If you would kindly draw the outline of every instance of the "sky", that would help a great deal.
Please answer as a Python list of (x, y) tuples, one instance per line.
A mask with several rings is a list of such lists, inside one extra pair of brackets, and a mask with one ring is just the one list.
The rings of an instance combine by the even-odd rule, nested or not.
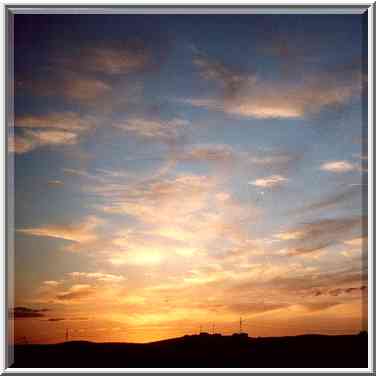
[(228, 334), (239, 331), (239, 317), (250, 336), (278, 336), (311, 333), (335, 334), (354, 333), (367, 329), (367, 213), (365, 197), (367, 191), (366, 56), (366, 19), (359, 15), (16, 15), (14, 22), (14, 127), (9, 127), (9, 153), (15, 164), (15, 300), (14, 315), (15, 342), (52, 343), (64, 341), (67, 332), (71, 340), (145, 342), (207, 331)]

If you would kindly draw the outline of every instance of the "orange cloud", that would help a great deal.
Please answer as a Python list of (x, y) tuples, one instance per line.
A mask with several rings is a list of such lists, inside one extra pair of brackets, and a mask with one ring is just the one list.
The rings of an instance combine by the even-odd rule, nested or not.
[(150, 54), (142, 44), (134, 45), (123, 43), (122, 45), (116, 46), (108, 46), (104, 45), (96, 47), (90, 47), (84, 48), (80, 51), (81, 57), (79, 61), (80, 66), (89, 71), (111, 75), (126, 74), (144, 69), (150, 63)]
[(95, 272), (72, 272), (67, 274), (73, 278), (80, 278), (93, 279), (102, 282), (119, 282), (124, 280), (125, 278), (121, 275), (116, 275), (107, 273)]
[(92, 100), (100, 96), (103, 96), (111, 91), (111, 86), (108, 84), (98, 79), (90, 78), (85, 78), (81, 77), (83, 78), (69, 79), (64, 80), (61, 87), (63, 96), (71, 100), (76, 100), (80, 101), (85, 102)]
[(89, 131), (94, 125), (94, 120), (89, 117), (82, 117), (75, 113), (69, 112), (64, 113), (52, 113), (47, 115), (37, 116), (30, 115), (15, 118), (15, 126), (21, 129), (23, 133), (17, 134), (9, 139), (11, 150), (18, 154), (22, 154), (44, 146), (71, 145), (78, 143), (79, 136), (85, 132)]
[(64, 301), (81, 300), (89, 297), (95, 293), (95, 289), (90, 285), (86, 284), (78, 284), (74, 285), (66, 291), (57, 294), (56, 299)]
[(16, 116), (15, 121), (15, 127), (23, 128), (27, 128), (48, 129), (69, 131), (71, 132), (76, 131), (80, 132), (82, 131), (86, 131), (93, 127), (94, 123), (93, 118), (89, 117), (83, 117), (76, 113), (72, 112), (63, 112), (61, 113), (52, 113), (45, 115), (36, 115)]

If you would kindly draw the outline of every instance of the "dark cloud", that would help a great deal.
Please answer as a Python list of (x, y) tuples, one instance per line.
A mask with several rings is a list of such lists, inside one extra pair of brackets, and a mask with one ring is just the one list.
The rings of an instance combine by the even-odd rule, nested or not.
[(354, 96), (360, 96), (362, 87), (362, 74), (359, 66), (348, 68), (347, 66), (339, 65), (329, 69), (325, 67), (318, 71), (306, 73), (297, 84), (296, 77), (276, 81), (263, 76), (261, 72), (241, 72), (201, 53), (193, 57), (193, 63), (199, 68), (201, 77), (206, 80), (215, 82), (219, 87), (217, 96), (186, 99), (182, 102), (197, 107), (201, 107), (216, 111), (220, 111), (228, 114), (242, 117), (265, 118), (300, 118), (318, 113), (325, 108), (342, 106)]
[(349, 287), (343, 288), (339, 287), (337, 288), (316, 290), (312, 292), (312, 295), (315, 296), (329, 295), (330, 296), (337, 296), (345, 294), (362, 293), (362, 292), (367, 290), (367, 286), (365, 285), (361, 285), (363, 286), (353, 287)]
[(339, 205), (342, 205), (350, 203), (357, 197), (360, 197), (361, 193), (361, 186), (350, 186), (350, 187), (342, 191), (331, 194), (317, 202), (311, 204), (297, 210), (295, 212), (305, 212), (315, 210), (329, 209)]
[(38, 318), (43, 317), (46, 315), (44, 313), (49, 311), (49, 309), (36, 309), (25, 307), (15, 307), (11, 313), (10, 312), (10, 317), (15, 319), (24, 318)]
[(299, 255), (312, 253), (323, 249), (329, 246), (340, 243), (352, 236), (354, 230), (359, 229), (362, 225), (363, 217), (359, 216), (354, 217), (330, 219), (322, 219), (304, 224), (295, 228), (293, 231), (300, 234), (297, 239), (288, 240), (288, 255)]
[(245, 84), (245, 81), (252, 81), (256, 78), (250, 75), (246, 77), (244, 73), (238, 72), (233, 67), (229, 67), (219, 60), (214, 59), (209, 57), (203, 53), (196, 53), (193, 59), (193, 63), (197, 66), (200, 72), (201, 77), (208, 81), (212, 81), (218, 84), (224, 91), (225, 97), (230, 97), (237, 93), (241, 87)]
[(275, 277), (266, 282), (262, 282), (258, 283), (254, 280), (242, 282), (231, 287), (229, 291), (240, 292), (246, 292), (258, 287), (269, 288), (281, 292), (292, 293), (298, 296), (304, 297), (305, 296), (319, 296), (327, 294), (328, 291), (333, 290), (333, 286), (338, 286), (335, 288), (343, 288), (345, 293), (355, 292), (354, 287), (348, 287), (348, 285), (358, 284), (360, 290), (363, 291), (368, 287), (365, 287), (367, 282), (367, 270), (353, 267), (351, 268), (336, 271), (315, 273), (316, 272), (306, 273), (295, 276), (290, 276), (287, 274)]
[(58, 322), (63, 321), (66, 319), (64, 318), (50, 318), (46, 321), (53, 322)]
[(89, 319), (88, 317), (73, 317), (69, 318), (50, 318), (46, 321), (52, 322), (69, 321), (85, 321)]

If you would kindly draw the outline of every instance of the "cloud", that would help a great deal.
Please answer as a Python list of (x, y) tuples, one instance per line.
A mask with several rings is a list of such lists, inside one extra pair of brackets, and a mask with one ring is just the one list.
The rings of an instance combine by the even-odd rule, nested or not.
[(42, 283), (47, 286), (54, 287), (58, 286), (60, 283), (59, 281), (51, 280), (47, 280)]
[(60, 186), (64, 185), (64, 182), (60, 180), (49, 180), (48, 183), (48, 185), (53, 186)]
[(265, 166), (273, 166), (286, 165), (291, 163), (294, 162), (300, 158), (298, 157), (300, 156), (289, 153), (273, 152), (265, 152), (261, 155), (255, 156), (257, 155), (250, 156), (250, 162), (256, 165)]
[(112, 90), (110, 85), (101, 80), (92, 78), (77, 78), (67, 79), (63, 81), (60, 89), (64, 97), (71, 100), (76, 100), (82, 102), (92, 101), (98, 97), (103, 96), (108, 93)]
[(107, 82), (98, 78), (89, 76), (72, 71), (67, 71), (63, 69), (57, 68), (52, 75), (47, 73), (43, 78), (36, 78), (24, 80), (21, 87), (23, 89), (35, 96), (48, 97), (58, 96), (64, 98), (70, 102), (79, 102), (85, 104), (98, 98), (103, 97), (111, 93), (112, 89), (111, 85)]
[(332, 161), (323, 163), (320, 167), (321, 170), (329, 172), (338, 173), (343, 173), (353, 171), (357, 169), (357, 167), (353, 164), (349, 162), (344, 160), (339, 160), (341, 161)]
[[(180, 101), (183, 103), (195, 107), (200, 107), (216, 111), (224, 112), (228, 114), (244, 117), (251, 117), (260, 119), (271, 118), (298, 118), (304, 116), (304, 110), (297, 108), (289, 101), (284, 102), (283, 100), (276, 101), (272, 103), (265, 103), (260, 100), (262, 99), (253, 99), (244, 97), (236, 100), (234, 99), (228, 99), (223, 102), (222, 99), (209, 98), (199, 99), (187, 99)], [(267, 93), (265, 93), (265, 97), (267, 97)]]
[(360, 237), (356, 237), (358, 238), (355, 238), (348, 240), (345, 241), (344, 244), (349, 245), (354, 247), (358, 247), (360, 248), (363, 246), (361, 245), (367, 244), (367, 238)]
[(314, 210), (330, 209), (339, 205), (351, 203), (355, 197), (359, 196), (360, 198), (361, 191), (359, 186), (351, 186), (343, 191), (338, 192), (331, 194), (317, 202), (315, 202), (297, 210), (298, 212), (302, 212)]
[(299, 161), (301, 157), (300, 153), (291, 153), (272, 150), (251, 151), (237, 149), (227, 144), (206, 144), (195, 144), (187, 146), (180, 151), (175, 153), (174, 157), (176, 161), (180, 162), (197, 163), (205, 163), (221, 168), (225, 169), (224, 176), (238, 172), (242, 169), (247, 171), (256, 169), (261, 172), (263, 168), (268, 167), (268, 169), (280, 173), (285, 173), (291, 167), (295, 165)]
[(14, 319), (27, 318), (35, 318), (44, 317), (46, 312), (50, 310), (46, 309), (34, 309), (26, 307), (15, 307), (10, 315), (12, 319), (13, 317)]
[(323, 302), (308, 302), (301, 304), (304, 308), (310, 312), (322, 311), (337, 305), (341, 303), (338, 302), (330, 301), (327, 301)]
[(128, 217), (134, 224), (131, 230), (124, 230), (114, 235), (106, 249), (112, 249), (107, 256), (111, 263), (117, 265), (157, 265), (169, 258), (184, 257), (191, 255), (197, 255), (207, 252), (211, 243), (216, 243), (223, 239), (214, 249), (220, 249), (229, 244), (237, 244), (247, 238), (246, 224), (259, 214), (257, 208), (251, 208), (249, 204), (245, 207), (228, 192), (222, 188), (216, 178), (202, 175), (186, 174), (180, 174), (173, 177), (160, 177), (139, 183), (125, 185), (119, 185), (119, 189), (113, 190), (104, 189), (103, 184), (100, 184), (100, 190), (94, 189), (95, 193), (105, 203), (97, 208), (109, 215), (114, 214)]
[(201, 54), (196, 54), (192, 62), (199, 68), (201, 77), (207, 80), (213, 81), (220, 84), (225, 91), (228, 95), (232, 93), (238, 89), (242, 85), (244, 85), (245, 81), (254, 82), (256, 78), (255, 76), (245, 76), (244, 74), (238, 73), (234, 70), (228, 67), (220, 61), (210, 58), (204, 54), (200, 53)]
[(95, 293), (95, 288), (90, 285), (86, 284), (76, 284), (71, 287), (67, 290), (63, 292), (58, 293), (56, 297), (58, 300), (65, 301), (80, 300), (85, 299), (89, 297)]
[(183, 161), (195, 161), (202, 162), (200, 161), (213, 162), (228, 162), (233, 160), (238, 157), (235, 151), (228, 145), (215, 144), (213, 145), (207, 144), (209, 145), (195, 145), (189, 150), (184, 151), (178, 158)]
[(94, 123), (94, 119), (90, 117), (83, 117), (76, 113), (72, 112), (63, 112), (61, 113), (52, 113), (45, 115), (36, 115), (16, 116), (15, 121), (15, 127), (24, 128), (50, 129), (57, 130), (72, 131), (70, 132), (76, 131), (80, 132), (82, 131), (86, 131), (93, 127)]
[[(152, 65), (152, 58), (151, 53), (141, 41), (136, 42), (124, 41), (119, 42), (95, 43), (83, 45), (80, 43), (75, 45), (73, 44), (53, 51), (49, 51), (48, 59), (45, 63), (41, 62), (39, 71), (47, 75), (43, 77), (42, 74), (36, 75), (40, 79), (32, 82), (34, 87), (42, 82), (46, 84), (53, 80), (69, 81), (68, 79), (78, 78), (95, 81), (95, 77), (99, 75), (106, 77), (125, 75), (144, 70)], [(19, 86), (26, 87), (30, 84), (26, 77), (19, 81)], [(41, 81), (40, 76), (46, 79)], [(49, 88), (54, 88), (51, 84)]]
[[(355, 294), (366, 289), (363, 287), (367, 281), (367, 276), (358, 266), (346, 267), (342, 267), (332, 270), (324, 270), (320, 268), (305, 267), (298, 263), (290, 263), (277, 267), (271, 264), (271, 271), (267, 277), (263, 276), (263, 271), (255, 273), (238, 280), (237, 283), (232, 285), (229, 290), (233, 295), (238, 294), (256, 292), (260, 288), (268, 290), (268, 301), (276, 301), (280, 303), (285, 301), (291, 304), (298, 304), (311, 302), (318, 303), (318, 298), (323, 298), (321, 302), (333, 301), (332, 298), (336, 296), (335, 290), (340, 288), (340, 294), (347, 295), (351, 298), (351, 294)], [(263, 265), (263, 269), (268, 269), (269, 265)]]
[(292, 240), (301, 239), (305, 235), (303, 231), (289, 231), (285, 232), (282, 232), (275, 235), (273, 236), (276, 238), (280, 240)]
[(39, 116), (32, 115), (16, 117), (15, 122), (15, 127), (21, 130), (21, 133), (17, 133), (13, 138), (10, 138), (10, 150), (18, 154), (26, 153), (38, 148), (46, 146), (56, 146), (77, 144), (79, 140), (80, 135), (92, 129), (95, 123), (94, 119), (90, 117), (84, 117), (72, 112), (65, 112), (63, 113), (55, 113)]
[(70, 272), (72, 273), (68, 273), (68, 275), (74, 278), (80, 278), (93, 279), (102, 282), (119, 282), (124, 280), (126, 278), (122, 277), (124, 276), (105, 273), (95, 272)]
[(113, 125), (117, 128), (136, 135), (141, 138), (152, 140), (164, 141), (166, 142), (175, 140), (181, 137), (182, 133), (189, 124), (186, 120), (176, 118), (171, 120), (165, 121), (148, 120), (141, 118), (134, 118), (122, 123), (120, 123)]
[(249, 183), (252, 185), (262, 188), (270, 188), (274, 187), (279, 186), (288, 181), (288, 179), (280, 175), (274, 175), (267, 177), (263, 178), (259, 178), (252, 182)]
[(17, 232), (27, 235), (34, 236), (45, 237), (49, 237), (61, 239), (79, 243), (85, 243), (96, 240), (97, 236), (95, 231), (102, 222), (100, 219), (94, 216), (87, 216), (82, 223), (75, 224), (71, 225), (47, 225), (43, 227), (29, 228), (21, 229), (17, 229)]
[(64, 318), (50, 318), (46, 321), (51, 322), (58, 322), (63, 321), (66, 319)]
[(369, 237), (365, 236), (363, 237), (357, 237), (352, 239), (346, 240), (342, 243), (348, 248), (341, 252), (341, 255), (350, 258), (356, 257), (357, 258), (361, 256), (365, 257), (367, 252), (368, 252), (368, 238)]
[(32, 150), (36, 147), (36, 143), (33, 140), (23, 136), (9, 136), (8, 139), (8, 149), (10, 153), (12, 153), (21, 154), (26, 153)]
[(151, 57), (150, 53), (142, 43), (138, 42), (138, 43), (121, 42), (117, 44), (105, 44), (83, 48), (77, 51), (80, 55), (78, 60), (69, 58), (65, 58), (64, 64), (71, 67), (78, 63), (80, 69), (96, 73), (100, 73), (110, 75), (128, 74), (132, 72), (136, 72), (145, 69), (150, 62)]
[(63, 49), (52, 51), (49, 56), (49, 63), (58, 70), (68, 72), (72, 72), (89, 75), (95, 75), (99, 74), (107, 76), (113, 76), (126, 75), (138, 71), (142, 71), (152, 63), (152, 59), (151, 52), (141, 40), (122, 40), (118, 41), (89, 43), (82, 45), (82, 43), (76, 44), (71, 44)]
[(295, 228), (290, 231), (277, 234), (278, 238), (289, 242), (288, 248), (286, 254), (289, 255), (304, 255), (316, 252), (335, 244), (341, 243), (349, 236), (351, 236), (352, 232), (362, 225), (362, 217), (351, 217), (347, 218), (327, 219), (322, 219), (312, 222), (303, 224)]
[(203, 56), (194, 58), (195, 65), (199, 67), (202, 78), (216, 82), (220, 85), (223, 91), (221, 95), (208, 98), (193, 98), (181, 100), (182, 102), (195, 107), (202, 107), (211, 110), (224, 112), (228, 114), (244, 117), (265, 118), (301, 118), (321, 111), (324, 107), (329, 106), (341, 105), (347, 102), (355, 95), (360, 95), (362, 83), (361, 73), (355, 70), (351, 71), (346, 70), (346, 75), (340, 73), (326, 72), (321, 72), (311, 76), (307, 74), (300, 82), (271, 80), (264, 79), (260, 75), (237, 72), (218, 61)]
[(322, 289), (314, 290), (313, 293), (314, 296), (320, 296), (324, 295), (335, 296), (339, 296), (345, 294), (358, 294), (363, 292), (367, 290), (367, 286), (366, 285), (362, 285), (362, 286), (351, 287), (347, 287), (345, 288), (341, 287), (329, 289)]
[(117, 266), (122, 265), (147, 266), (160, 264), (165, 257), (164, 252), (154, 248), (156, 247), (152, 245), (148, 247), (143, 248), (139, 245), (135, 245), (135, 247), (131, 247), (128, 251), (122, 252), (116, 252), (112, 254), (109, 258), (110, 263)]
[(17, 76), (16, 88), (34, 96), (51, 97), (55, 96), (64, 98), (68, 102), (94, 106), (103, 109), (109, 109), (118, 106), (124, 107), (124, 103), (129, 101), (128, 94), (134, 94), (134, 86), (141, 86), (139, 84), (128, 87), (124, 84), (129, 74), (141, 72), (155, 68), (157, 56), (150, 51), (142, 41), (123, 41), (94, 42), (83, 44), (79, 41), (75, 43), (63, 41), (60, 43), (65, 47), (54, 48), (48, 51), (47, 59), (39, 59), (38, 64), (34, 64), (33, 76), (27, 75), (23, 77)]
[(261, 304), (258, 302), (241, 302), (237, 303), (233, 303), (229, 304), (226, 308), (238, 314), (246, 314), (246, 315), (250, 314), (266, 312), (276, 310), (283, 308), (286, 308), (290, 305), (286, 303), (273, 303), (263, 302), (265, 303)]

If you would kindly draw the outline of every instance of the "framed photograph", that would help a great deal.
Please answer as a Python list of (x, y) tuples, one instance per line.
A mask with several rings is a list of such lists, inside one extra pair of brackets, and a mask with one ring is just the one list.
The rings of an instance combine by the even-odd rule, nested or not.
[(373, 5), (330, 6), (162, 5), (135, 6), (5, 6), (5, 156), (6, 232), (5, 252), (6, 292), (5, 370), (12, 372), (60, 371), (187, 372), (275, 372), (298, 371), (365, 372), (373, 370), (372, 227), (372, 139)]

